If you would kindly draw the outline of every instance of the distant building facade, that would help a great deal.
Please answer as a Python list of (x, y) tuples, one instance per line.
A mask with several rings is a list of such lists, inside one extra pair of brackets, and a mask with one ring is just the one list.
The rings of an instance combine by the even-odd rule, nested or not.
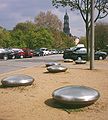
[(64, 33), (68, 34), (66, 35), (72, 35), (70, 34), (69, 21), (69, 17), (67, 13), (67, 10), (64, 16), (64, 28), (63, 29)]

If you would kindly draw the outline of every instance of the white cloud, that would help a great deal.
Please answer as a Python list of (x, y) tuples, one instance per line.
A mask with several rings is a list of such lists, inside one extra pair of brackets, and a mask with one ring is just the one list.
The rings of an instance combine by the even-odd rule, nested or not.
[(71, 11), (69, 13), (69, 19), (70, 17), (69, 21), (70, 19), (70, 24), (71, 34), (79, 37), (83, 35), (85, 35), (85, 27), (84, 22), (81, 17), (81, 16), (76, 14)]
[(59, 9), (53, 8), (55, 9), (51, 9), (51, 12), (56, 15), (57, 15), (60, 20), (61, 18), (62, 23), (63, 22), (63, 18), (65, 13), (61, 12)]
[(30, 17), (26, 16), (21, 15), (23, 14), (17, 13), (11, 13), (10, 16), (10, 18), (13, 18), (16, 22), (16, 23), (20, 21), (20, 22), (24, 22), (30, 19)]
[(0, 11), (2, 11), (6, 9), (7, 5), (6, 3), (1, 3), (0, 6)]

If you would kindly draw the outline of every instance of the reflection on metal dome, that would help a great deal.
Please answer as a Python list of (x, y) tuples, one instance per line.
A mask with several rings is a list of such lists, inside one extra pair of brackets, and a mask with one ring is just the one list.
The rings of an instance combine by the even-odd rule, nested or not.
[(49, 66), (47, 69), (48, 71), (54, 73), (60, 72), (64, 72), (68, 69), (66, 67), (59, 65), (52, 65), (54, 66)]
[(73, 60), (71, 59), (64, 59), (64, 62), (73, 62)]
[(48, 67), (54, 65), (60, 65), (60, 63), (54, 62), (48, 62), (50, 63), (46, 63), (46, 67)]
[(96, 90), (92, 88), (84, 86), (64, 86), (66, 87), (62, 87), (60, 88), (55, 90), (52, 94), (53, 98), (57, 101), (61, 103), (67, 104), (70, 105), (70, 104), (73, 105), (87, 105), (92, 104), (96, 101), (97, 101), (100, 96), (99, 92)]
[(78, 64), (86, 64), (87, 61), (85, 60), (75, 60), (75, 63)]
[(12, 87), (19, 86), (24, 86), (31, 85), (32, 84), (34, 80), (31, 76), (26, 75), (22, 75), (18, 74), (20, 75), (15, 75), (8, 77), (5, 78), (1, 80), (1, 82), (3, 86), (7, 86), (8, 88), (8, 86)]

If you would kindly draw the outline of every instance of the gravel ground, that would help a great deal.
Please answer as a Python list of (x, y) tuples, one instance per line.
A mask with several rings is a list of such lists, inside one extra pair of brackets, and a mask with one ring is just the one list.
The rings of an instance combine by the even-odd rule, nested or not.
[[(70, 63), (65, 63), (62, 61), (58, 61), (63, 65), (65, 66), (69, 69), (65, 72), (59, 73), (48, 73), (46, 69), (45, 64), (40, 65), (39, 67), (35, 67), (25, 68), (18, 70), (0, 74), (0, 80), (5, 77), (17, 74), (23, 74), (31, 76), (35, 79), (34, 83), (30, 86), (26, 86), (9, 88), (3, 88), (1, 84), (0, 91), (0, 120), (73, 120), (71, 119), (78, 120), (108, 120), (108, 115), (107, 117), (108, 111), (108, 60), (103, 60), (101, 61), (95, 61), (95, 69), (93, 70), (89, 70), (89, 63), (81, 65), (76, 65), (74, 62)], [(57, 107), (54, 103), (53, 99), (52, 98), (52, 92), (56, 89), (60, 87), (66, 86), (69, 85), (82, 85), (90, 87), (98, 90), (100, 94), (100, 98), (93, 105), (85, 107), (78, 111), (74, 110), (66, 109)]]

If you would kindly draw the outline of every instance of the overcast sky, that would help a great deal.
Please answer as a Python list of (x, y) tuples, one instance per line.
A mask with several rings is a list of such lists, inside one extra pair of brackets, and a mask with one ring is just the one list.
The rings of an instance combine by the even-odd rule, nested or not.
[[(21, 22), (30, 21), (34, 21), (35, 16), (37, 16), (40, 12), (41, 11), (45, 12), (47, 11), (51, 11), (52, 13), (57, 15), (59, 19), (63, 22), (63, 18), (66, 10), (65, 8), (61, 8), (55, 9), (57, 8), (53, 7), (51, 1), (53, 0), (0, 0), (0, 26), (1, 26), (7, 29), (13, 29), (17, 23)], [(71, 34), (79, 37), (85, 35), (85, 30), (84, 23), (80, 15), (78, 15), (67, 9), (69, 17), (69, 21), (70, 25)], [(108, 17), (104, 19), (104, 21), (108, 21)]]

